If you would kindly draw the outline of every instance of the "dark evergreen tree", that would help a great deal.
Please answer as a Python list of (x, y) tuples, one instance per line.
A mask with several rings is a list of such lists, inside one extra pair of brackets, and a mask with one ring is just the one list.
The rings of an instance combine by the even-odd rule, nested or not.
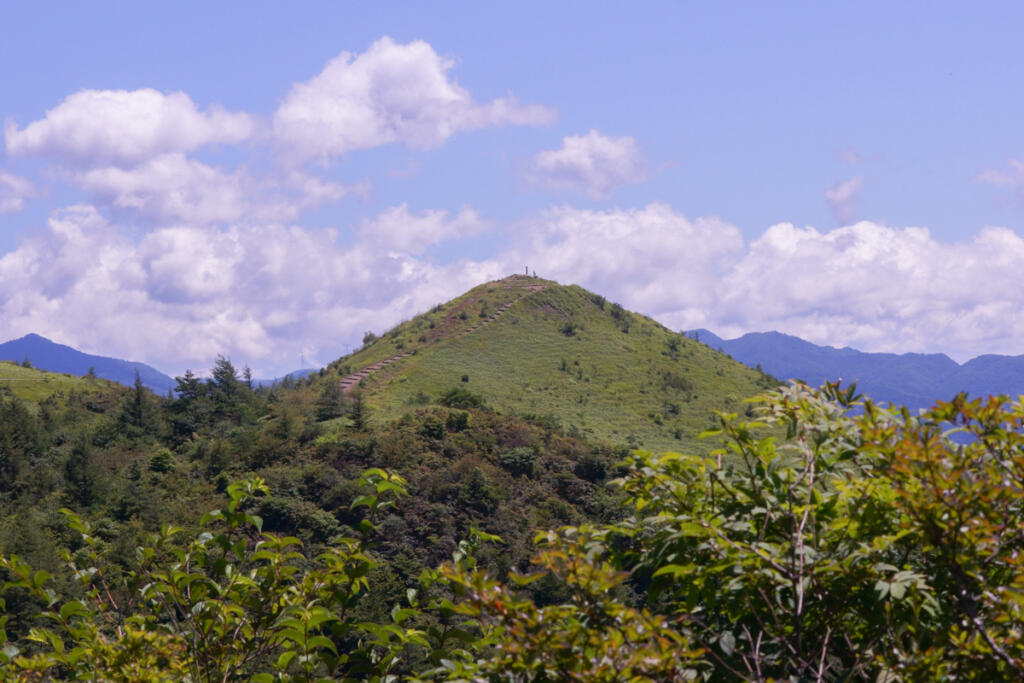
[(136, 370), (132, 392), (127, 401), (122, 412), (122, 420), (127, 424), (143, 431), (147, 425), (149, 408), (146, 395), (146, 389), (142, 382), (138, 371)]
[(211, 382), (216, 392), (228, 400), (236, 398), (241, 390), (241, 382), (236, 370), (229, 358), (219, 355), (211, 372)]
[(217, 420), (227, 420), (239, 425), (245, 421), (245, 408), (246, 398), (251, 397), (251, 393), (246, 388), (229, 358), (218, 355), (208, 383), (214, 417)]
[(185, 441), (193, 434), (199, 431), (201, 425), (206, 421), (209, 410), (209, 400), (207, 396), (207, 387), (190, 369), (182, 376), (176, 377), (177, 386), (174, 391), (176, 398), (169, 405), (171, 428), (171, 438), (174, 443), (181, 443)]
[(327, 383), (315, 402), (316, 418), (319, 421), (323, 421), (333, 419), (344, 415), (344, 397), (343, 392), (340, 386), (337, 382), (332, 381)]
[(204, 392), (201, 380), (190, 370), (186, 370), (186, 372), (183, 376), (175, 377), (178, 386), (174, 390), (179, 400), (189, 401), (193, 401), (201, 397)]
[(84, 436), (80, 436), (72, 448), (64, 467), (64, 474), (66, 485), (66, 494), (70, 504), (77, 506), (89, 507), (97, 500), (97, 475), (94, 462), (93, 449)]
[(351, 396), (351, 402), (348, 414), (353, 428), (360, 431), (366, 430), (367, 424), (367, 409), (362, 392), (357, 389)]
[(9, 491), (13, 486), (21, 470), (30, 458), (38, 457), (42, 449), (41, 436), (38, 421), (21, 401), (15, 398), (4, 399), (0, 396), (0, 490)]

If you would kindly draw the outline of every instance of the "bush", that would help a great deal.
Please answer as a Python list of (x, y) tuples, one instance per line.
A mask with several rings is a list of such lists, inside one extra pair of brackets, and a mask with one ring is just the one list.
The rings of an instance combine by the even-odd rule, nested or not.
[(446, 420), (445, 427), (447, 431), (457, 433), (466, 430), (469, 425), (469, 413), (459, 410), (461, 411), (456, 411), (450, 412)]
[(457, 387), (451, 389), (441, 396), (440, 403), (446, 407), (466, 409), (483, 407), (484, 403), (482, 398), (464, 388)]
[(445, 432), (445, 427), (440, 418), (435, 415), (429, 415), (424, 419), (420, 429), (420, 434), (425, 437), (430, 439), (439, 440), (443, 439)]
[(526, 447), (519, 447), (507, 451), (501, 454), (498, 459), (500, 466), (514, 476), (532, 476), (534, 473), (537, 454), (532, 448)]
[(173, 469), (173, 457), (171, 453), (165, 449), (164, 449), (152, 457), (149, 464), (149, 470), (158, 473), (165, 473)]
[(474, 510), (482, 514), (492, 514), (497, 508), (502, 498), (501, 489), (484, 474), (480, 468), (474, 468), (462, 481), (459, 487), (457, 497), (459, 504)]
[(607, 475), (607, 463), (604, 458), (596, 454), (586, 454), (577, 461), (574, 467), (574, 472), (578, 478), (594, 483), (602, 482)]
[(336, 519), (324, 510), (309, 502), (300, 499), (280, 497), (266, 497), (259, 500), (258, 512), (263, 521), (263, 528), (267, 531), (299, 536), (314, 542), (324, 543), (340, 532), (340, 527)]

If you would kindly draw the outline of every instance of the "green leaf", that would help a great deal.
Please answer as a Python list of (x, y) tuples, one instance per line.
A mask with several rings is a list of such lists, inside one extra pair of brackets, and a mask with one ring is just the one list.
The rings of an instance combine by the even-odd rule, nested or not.
[(361, 506), (373, 507), (377, 500), (376, 496), (368, 495), (363, 495), (355, 498), (351, 504), (349, 509), (354, 509)]
[(214, 520), (223, 520), (225, 516), (222, 510), (214, 510), (202, 516), (200, 520), (200, 526), (206, 526), (210, 522)]
[(408, 608), (400, 608), (396, 607), (391, 613), (392, 620), (396, 623), (400, 624), (410, 618), (419, 614), (419, 610)]
[(52, 578), (52, 575), (44, 570), (37, 570), (32, 577), (32, 583), (33, 587), (39, 588), (51, 578)]
[(77, 615), (88, 614), (87, 608), (80, 601), (72, 601), (63, 605), (60, 609), (60, 616), (66, 620), (73, 616)]
[(723, 652), (727, 656), (731, 656), (735, 650), (735, 637), (731, 632), (725, 631), (719, 638), (719, 645)]
[(279, 656), (276, 664), (279, 670), (285, 671), (288, 666), (298, 653), (296, 650), (288, 650)]
[(694, 568), (693, 564), (686, 565), (670, 564), (660, 568), (653, 573), (653, 577), (656, 577), (664, 575), (670, 575), (674, 578), (679, 578), (684, 577), (690, 574)]
[(338, 654), (334, 643), (325, 636), (320, 635), (318, 636), (314, 636), (308, 639), (307, 644), (310, 649), (316, 648), (329, 650), (335, 654)]

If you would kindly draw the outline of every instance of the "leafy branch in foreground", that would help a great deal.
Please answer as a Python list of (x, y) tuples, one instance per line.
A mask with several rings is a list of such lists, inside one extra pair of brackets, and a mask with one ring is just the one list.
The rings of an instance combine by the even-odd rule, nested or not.
[(859, 400), (852, 388), (792, 386), (766, 394), (753, 422), (723, 414), (711, 437), (723, 440), (722, 450), (707, 457), (636, 452), (616, 483), (624, 497), (625, 515), (615, 524), (585, 525), (538, 533), (533, 572), (496, 577), (475, 563), (475, 548), (497, 538), (481, 531), (462, 543), (449, 563), (429, 572), (383, 620), (359, 620), (359, 603), (375, 593), (371, 571), (382, 565), (372, 545), (385, 526), (381, 515), (407, 494), (404, 480), (381, 469), (367, 469), (351, 508), (365, 513), (352, 537), (337, 538), (316, 559), (304, 556), (299, 539), (264, 533), (253, 501), (268, 490), (258, 478), (232, 484), (227, 507), (204, 516), (195, 539), (167, 527), (140, 550), (136, 569), (122, 576), (106, 571), (90, 525), (68, 511), (67, 518), (82, 539), (82, 549), (66, 557), (82, 587), (78, 598), (61, 599), (51, 578), (14, 556), (0, 560), (5, 592), (22, 591), (44, 607), (36, 623), (9, 642), (3, 633), (0, 672), (4, 680), (207, 681), (571, 681), (788, 680), (831, 681), (1022, 680), (1024, 668), (1024, 405), (999, 398), (969, 401), (963, 395), (917, 416)]
[(969, 401), (962, 395), (918, 416), (860, 401), (852, 387), (841, 391), (837, 384), (814, 390), (795, 384), (764, 396), (758, 421), (742, 422), (723, 414), (720, 428), (708, 435), (725, 438), (724, 449), (708, 458), (638, 453), (621, 485), (632, 511), (627, 520), (604, 531), (610, 557), (621, 568), (629, 569), (653, 606), (678, 616), (682, 632), (702, 646), (717, 675), (749, 680), (796, 677), (802, 680), (1020, 680), (1024, 665), (1024, 407), (1001, 398)]
[[(403, 614), (388, 625), (358, 623), (352, 616), (352, 607), (369, 591), (368, 573), (379, 563), (367, 550), (377, 515), (406, 493), (404, 481), (392, 474), (371, 468), (360, 481), (370, 492), (354, 500), (353, 507), (367, 507), (363, 538), (340, 538), (312, 563), (302, 555), (298, 539), (261, 532), (262, 520), (247, 511), (247, 503), (268, 490), (258, 478), (230, 485), (228, 505), (201, 518), (202, 533), (182, 547), (174, 546), (179, 529), (167, 526), (139, 551), (139, 567), (122, 590), (132, 601), (120, 606), (113, 598), (94, 551), (85, 555), (93, 564), (81, 568), (68, 556), (86, 599), (62, 602), (49, 586), (48, 574), (34, 571), (16, 557), (0, 559), (0, 566), (12, 576), (3, 589), (21, 588), (33, 594), (46, 605), (39, 622), (17, 646), (8, 643), (0, 657), (0, 671), (6, 680), (40, 680), (67, 677), (90, 680), (295, 681), (384, 679), (407, 643), (424, 642), (418, 631), (402, 627)], [(81, 533), (87, 548), (95, 547), (90, 526), (68, 511), (71, 526)]]

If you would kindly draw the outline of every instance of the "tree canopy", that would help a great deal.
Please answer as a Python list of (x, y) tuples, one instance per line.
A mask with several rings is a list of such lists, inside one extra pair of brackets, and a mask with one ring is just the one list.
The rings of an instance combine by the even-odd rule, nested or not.
[(57, 586), (54, 577), (13, 556), (2, 559), (5, 598), (37, 604), (37, 618), (7, 629), (0, 665), (5, 680), (510, 681), (858, 680), (1021, 680), (1024, 676), (1024, 405), (999, 397), (969, 400), (963, 395), (919, 415), (859, 400), (852, 387), (791, 385), (762, 396), (751, 420), (725, 414), (706, 436), (722, 446), (709, 456), (634, 452), (619, 466), (614, 483), (624, 507), (614, 520), (538, 531), (532, 564), (500, 572), (477, 559), (501, 538), (473, 530), (443, 565), (403, 579), (405, 588), (384, 613), (366, 608), (380, 597), (387, 514), (406, 504), (408, 482), (381, 467), (367, 469), (351, 502), (354, 526), (313, 552), (298, 538), (265, 532), (259, 504), (271, 494), (265, 482), (251, 478), (227, 486), (225, 506), (204, 516), (194, 534), (169, 525), (140, 548), (133, 566), (111, 567), (92, 524), (69, 510), (64, 514), (80, 540), (65, 556), (78, 585)]

